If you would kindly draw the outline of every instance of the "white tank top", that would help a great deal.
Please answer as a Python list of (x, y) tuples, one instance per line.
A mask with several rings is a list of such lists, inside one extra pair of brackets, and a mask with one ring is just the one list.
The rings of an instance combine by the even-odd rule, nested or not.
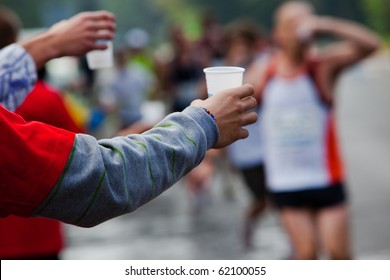
[(302, 74), (293, 78), (285, 78), (275, 75), (268, 82), (263, 93), (263, 113), (262, 118), (263, 124), (264, 156), (267, 182), (270, 190), (276, 192), (295, 191), (328, 187), (331, 184), (341, 180), (337, 152), (335, 155), (335, 145), (330, 109), (320, 99), (318, 90), (308, 74)]
[(249, 131), (249, 137), (245, 139), (239, 140), (235, 142), (227, 147), (227, 155), (233, 166), (237, 168), (242, 169), (249, 168), (263, 163), (263, 149), (261, 133), (261, 114), (258, 110), (259, 118), (256, 123), (243, 127)]

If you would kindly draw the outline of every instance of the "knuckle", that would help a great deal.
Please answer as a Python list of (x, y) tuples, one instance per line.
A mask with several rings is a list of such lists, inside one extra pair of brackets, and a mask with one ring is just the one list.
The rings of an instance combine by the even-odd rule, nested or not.
[(258, 114), (254, 112), (252, 112), (251, 115), (251, 119), (255, 121), (259, 120), (258, 119)]
[(245, 129), (241, 129), (240, 132), (240, 138), (243, 139), (247, 138), (249, 136), (249, 132)]
[(250, 120), (253, 124), (254, 123), (258, 121), (258, 114), (257, 113), (253, 113)]
[(238, 119), (238, 123), (237, 123), (240, 127), (244, 125), (246, 122), (246, 116), (245, 115), (241, 115)]
[(242, 114), (245, 110), (245, 107), (243, 103), (242, 102), (238, 102), (236, 106), (236, 108), (238, 112), (238, 113)]
[(85, 19), (84, 22), (84, 28), (87, 30), (92, 30), (94, 27), (94, 23), (89, 20)]
[(78, 18), (81, 23), (83, 23), (88, 22), (89, 18), (88, 13), (84, 12), (84, 13), (79, 14), (79, 17)]
[(257, 115), (252, 115), (248, 118), (248, 122), (251, 123), (255, 123), (257, 120)]
[(252, 85), (248, 84), (246, 84), (243, 86), (244, 90), (249, 94), (247, 95), (252, 95), (254, 93), (254, 89)]

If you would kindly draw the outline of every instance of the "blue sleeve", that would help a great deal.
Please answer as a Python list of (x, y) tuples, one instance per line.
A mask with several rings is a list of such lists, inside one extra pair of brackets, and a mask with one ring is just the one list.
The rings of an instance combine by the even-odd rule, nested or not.
[(9, 45), (11, 46), (6, 47), (0, 51), (0, 103), (7, 109), (14, 112), (22, 103), (27, 95), (33, 88), (37, 78), (35, 62), (29, 54), (20, 46), (16, 44)]
[(79, 226), (90, 227), (117, 216), (131, 212), (154, 198), (171, 186), (201, 162), (207, 150), (214, 146), (218, 138), (218, 130), (214, 121), (202, 109), (195, 107), (189, 107), (181, 113), (174, 113), (169, 116), (151, 130), (141, 135), (133, 135), (98, 141), (92, 136), (77, 134), (75, 143), (63, 173), (50, 193), (35, 211), (35, 215), (54, 219)]

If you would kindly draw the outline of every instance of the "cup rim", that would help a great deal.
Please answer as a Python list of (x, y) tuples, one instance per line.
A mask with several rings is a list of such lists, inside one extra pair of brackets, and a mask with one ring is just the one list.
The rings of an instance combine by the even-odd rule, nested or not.
[(217, 66), (213, 67), (208, 67), (204, 69), (203, 70), (204, 73), (209, 74), (228, 74), (239, 73), (243, 73), (245, 70), (245, 68), (234, 66)]

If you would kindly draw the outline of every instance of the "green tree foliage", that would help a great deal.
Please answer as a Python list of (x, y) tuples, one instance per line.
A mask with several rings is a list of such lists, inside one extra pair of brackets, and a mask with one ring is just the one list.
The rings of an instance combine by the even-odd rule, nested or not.
[[(151, 33), (156, 40), (165, 36), (170, 25), (174, 23), (182, 25), (190, 37), (196, 37), (200, 32), (200, 22), (203, 15), (212, 13), (218, 21), (224, 24), (241, 17), (251, 18), (268, 28), (272, 27), (274, 10), (286, 0), (164, 0), (36, 0), (32, 1), (22, 0), (1, 0), (1, 4), (9, 7), (17, 12), (22, 19), (25, 27), (38, 27), (47, 26), (61, 19), (83, 10), (108, 9), (117, 15), (119, 35), (131, 27), (139, 26), (144, 28)], [(311, 0), (319, 14), (327, 14), (359, 21), (367, 24), (382, 34), (386, 35), (390, 33), (390, 0)]]
[(166, 16), (168, 26), (178, 24), (182, 26), (187, 36), (191, 39), (195, 39), (200, 36), (201, 30), (200, 24), (201, 18), (201, 12), (198, 5), (194, 4), (189, 1), (177, 0), (152, 0), (155, 7), (158, 11)]
[(378, 32), (382, 35), (388, 37), (390, 34), (390, 1), (386, 0), (361, 0), (362, 4), (366, 14), (367, 23)]
[[(249, 17), (254, 19), (266, 26), (271, 28), (273, 21), (273, 15), (278, 6), (287, 0), (232, 0), (228, 1), (222, 0), (212, 0), (214, 1), (206, 0), (188, 0), (185, 2), (189, 2), (193, 5), (195, 5), (205, 10), (210, 10), (214, 12), (222, 22), (227, 22), (235, 19), (239, 17)], [(319, 14), (327, 14), (359, 21), (364, 21), (364, 14), (359, 1), (355, 0), (309, 0), (315, 7)], [(368, 2), (372, 0), (367, 0)]]

